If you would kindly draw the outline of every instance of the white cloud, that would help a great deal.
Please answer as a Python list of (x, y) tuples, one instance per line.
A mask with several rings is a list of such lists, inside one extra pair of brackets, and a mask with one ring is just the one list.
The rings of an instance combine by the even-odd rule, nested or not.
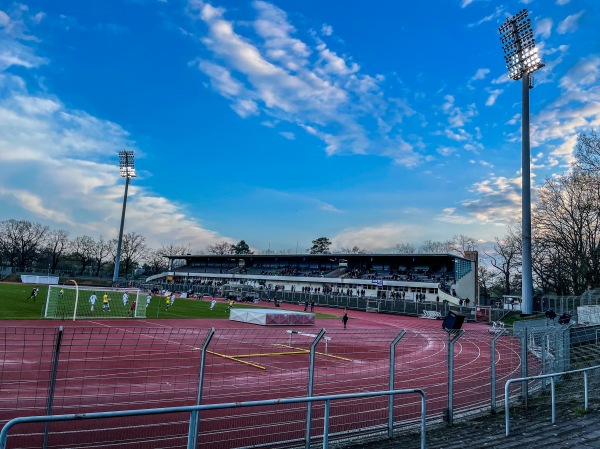
[(491, 81), (492, 84), (503, 84), (512, 81), (509, 77), (507, 72), (504, 72), (504, 73)]
[(484, 79), (486, 75), (490, 73), (490, 69), (484, 68), (479, 68), (476, 72), (471, 78), (471, 81)]
[(442, 213), (436, 216), (434, 220), (444, 222), (455, 224), (460, 224), (462, 225), (467, 224), (471, 224), (475, 222), (474, 218), (461, 215), (457, 214), (456, 208), (444, 208)]
[(333, 33), (333, 27), (329, 25), (323, 24), (321, 28), (321, 34), (325, 36), (331, 36)]
[(450, 107), (448, 111), (448, 121), (451, 127), (456, 128), (461, 128), (465, 126), (469, 122), (470, 122), (472, 117), (478, 115), (477, 109), (475, 104), (469, 104), (463, 108), (457, 107), (459, 106)]
[(572, 94), (584, 86), (590, 86), (596, 83), (600, 75), (600, 56), (593, 56), (580, 61), (568, 71), (566, 75), (561, 78), (560, 82), (560, 86), (568, 91)]
[(292, 132), (283, 131), (279, 133), (285, 138), (289, 140), (295, 140), (295, 134)]
[(457, 151), (456, 148), (446, 147), (441, 147), (436, 150), (440, 155), (447, 157), (448, 156), (449, 156), (453, 154)]
[[(277, 7), (264, 1), (255, 1), (254, 6), (258, 15), (254, 21), (245, 23), (252, 25), (263, 41), (257, 42), (237, 32), (235, 22), (225, 19), (227, 10), (200, 3), (200, 16), (208, 28), (208, 33), (201, 40), (214, 57), (214, 61), (204, 58), (197, 66), (209, 78), (212, 88), (230, 101), (234, 110), (242, 117), (253, 115), (268, 116), (269, 120), (294, 124), (322, 140), (328, 155), (340, 153), (373, 154), (392, 158), (398, 164), (413, 164), (421, 159), (395, 128), (405, 117), (415, 114), (405, 99), (385, 99), (380, 87), (385, 77), (362, 74), (359, 66), (347, 56), (336, 53), (315, 35), (316, 44), (312, 47), (295, 37), (296, 30), (288, 21), (286, 13)], [(396, 100), (407, 106), (402, 109), (388, 106)], [(388, 129), (388, 134), (380, 134), (383, 129)], [(382, 128), (376, 124), (386, 124)]]
[(484, 17), (478, 21), (474, 23), (470, 23), (467, 27), (474, 27), (493, 20), (496, 19), (502, 15), (504, 11), (504, 6), (500, 6), (496, 7), (494, 13)]
[(7, 27), (10, 21), (9, 15), (4, 12), (4, 11), (0, 10), (0, 27), (4, 27), (3, 28)]
[(520, 194), (521, 180), (520, 176), (513, 178), (499, 177), (491, 176), (481, 182), (477, 183), (472, 186), (471, 191), (477, 194), (477, 198), (462, 201), (461, 205), (465, 210), (469, 217), (480, 223), (496, 224), (501, 225), (515, 222), (520, 215), (520, 210), (521, 198)]
[(547, 38), (550, 37), (553, 24), (553, 20), (549, 18), (546, 18), (536, 21), (535, 26), (535, 34), (543, 38)]
[(413, 241), (417, 241), (421, 240), (425, 234), (423, 227), (414, 225), (406, 225), (394, 223), (386, 223), (378, 225), (365, 227), (356, 229), (348, 229), (331, 238), (334, 247), (349, 247), (358, 246), (366, 249), (372, 252), (376, 252), (393, 248), (398, 242), (406, 242), (406, 236), (410, 236)]
[(448, 129), (444, 129), (444, 133), (449, 139), (457, 141), (465, 141), (469, 139), (470, 135), (463, 129), (454, 130)]
[(492, 106), (495, 104), (497, 97), (504, 91), (501, 89), (496, 89), (488, 91), (490, 94), (488, 98), (485, 103), (486, 106)]
[(576, 14), (570, 15), (557, 25), (557, 33), (562, 34), (573, 32), (577, 30), (578, 26), (578, 21), (585, 11), (582, 10)]
[[(116, 124), (93, 117), (84, 112), (68, 109), (55, 98), (35, 96), (22, 91), (17, 95), (0, 99), (0, 133), (3, 137), (0, 143), (0, 206), (4, 216), (23, 217), (49, 224), (53, 227), (96, 236), (116, 237), (117, 225), (120, 219), (123, 185), (116, 166), (117, 152), (123, 148), (135, 148), (126, 131)], [(143, 186), (143, 179), (149, 174), (142, 172), (131, 184), (127, 215), (128, 229), (145, 235), (149, 244), (156, 246), (167, 241), (179, 240), (205, 246), (221, 237), (217, 233), (204, 229), (188, 217), (183, 208), (146, 190)], [(137, 156), (143, 158), (143, 153), (138, 150)]]
[[(102, 235), (107, 238), (115, 237), (120, 219), (123, 193), (123, 181), (118, 172), (117, 159), (118, 151), (124, 148), (135, 149), (138, 160), (144, 158), (143, 152), (136, 148), (127, 131), (117, 124), (68, 107), (58, 98), (35, 86), (46, 93), (32, 94), (24, 79), (5, 70), (13, 66), (32, 71), (49, 60), (37, 55), (32, 45), (38, 41), (28, 31), (23, 23), (38, 23), (45, 17), (39, 12), (29, 18), (27, 9), (20, 8), (16, 16), (7, 18), (6, 13), (0, 14), (0, 85), (0, 197), (0, 219), (15, 218), (35, 221), (68, 231), (74, 236), (86, 234), (95, 237)], [(131, 183), (127, 213), (127, 230), (137, 232), (145, 236), (149, 245), (156, 247), (167, 241), (183, 241), (202, 246), (224, 238), (189, 218), (184, 208), (143, 188), (145, 179), (151, 174), (138, 169), (138, 177)]]
[(560, 6), (568, 4), (571, 1), (569, 0), (556, 0), (556, 2), (555, 3)]
[(453, 108), (455, 99), (452, 95), (447, 95), (445, 96), (444, 97), (445, 103), (442, 104), (442, 111), (446, 112), (446, 113), (450, 111)]
[(515, 114), (514, 114), (512, 118), (508, 121), (507, 120), (506, 124), (512, 125), (516, 124), (520, 120), (521, 114), (519, 113)]

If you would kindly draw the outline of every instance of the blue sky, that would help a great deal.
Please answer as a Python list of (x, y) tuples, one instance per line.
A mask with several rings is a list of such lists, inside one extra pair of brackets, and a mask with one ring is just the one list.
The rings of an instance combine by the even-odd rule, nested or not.
[(119, 150), (134, 149), (138, 176), (131, 183), (125, 230), (142, 233), (152, 247), (176, 243), (200, 252), (213, 242), (246, 240), (254, 250), (305, 251), (315, 237), (328, 236), (336, 248), (356, 246), (375, 252), (386, 252), (400, 242), (418, 244), (426, 240), (446, 240), (459, 233), (479, 239), (482, 245), (505, 233), (507, 225), (520, 217), (520, 140), (521, 84), (508, 79), (497, 29), (508, 17), (527, 7), (545, 67), (535, 74), (535, 88), (531, 91), (533, 183), (540, 186), (545, 177), (567, 171), (578, 134), (600, 126), (600, 3), (595, 0), (518, 0), (354, 1), (280, 0), (247, 2), (228, 0), (155, 1), (135, 0), (93, 2), (63, 1), (2, 2), (0, 9), (0, 219), (28, 219), (69, 231), (72, 237), (83, 235), (117, 237), (124, 185), (117, 168)]

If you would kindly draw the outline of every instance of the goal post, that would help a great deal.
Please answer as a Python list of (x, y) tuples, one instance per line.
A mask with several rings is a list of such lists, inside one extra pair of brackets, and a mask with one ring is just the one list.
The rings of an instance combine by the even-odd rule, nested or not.
[(63, 285), (49, 285), (44, 312), (44, 318), (72, 319), (131, 318), (146, 318), (146, 303), (140, 304), (141, 297), (139, 288), (117, 288), (86, 286)]

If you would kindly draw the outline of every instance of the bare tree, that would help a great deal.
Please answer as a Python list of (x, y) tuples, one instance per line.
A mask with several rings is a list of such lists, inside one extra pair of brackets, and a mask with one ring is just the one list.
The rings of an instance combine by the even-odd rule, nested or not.
[(108, 257), (111, 253), (112, 246), (111, 241), (106, 241), (102, 236), (98, 236), (100, 237), (94, 242), (93, 252), (93, 256), (92, 258), (95, 265), (95, 275), (99, 278), (102, 267), (108, 263)]
[(413, 254), (417, 253), (417, 249), (416, 248), (413, 244), (407, 243), (397, 243), (394, 248), (397, 253), (402, 254)]
[(357, 246), (352, 246), (354, 247), (341, 247), (339, 252), (343, 254), (365, 254), (369, 253), (369, 251), (365, 249), (363, 249)]
[(173, 243), (166, 245), (162, 245), (158, 251), (164, 257), (166, 256), (185, 255), (189, 252), (187, 246), (183, 245), (179, 245)]
[[(180, 267), (184, 265), (184, 261), (181, 259), (179, 260), (173, 259), (171, 265), (170, 265), (168, 260), (164, 260), (169, 256), (173, 256), (186, 255), (189, 253), (188, 246), (171, 243), (167, 245), (162, 245), (155, 255), (151, 249), (147, 255), (153, 259), (153, 261), (151, 265), (154, 269), (159, 266), (166, 265), (166, 269), (174, 269)], [(159, 263), (158, 256), (162, 257), (163, 261)]]
[(226, 241), (222, 241), (208, 246), (207, 249), (208, 253), (212, 254), (219, 255), (231, 254), (232, 248), (232, 244)]
[[(546, 281), (554, 284), (556, 289), (567, 290), (571, 294), (580, 294), (586, 290), (588, 286), (600, 286), (600, 255), (599, 251), (600, 239), (600, 178), (595, 172), (576, 171), (569, 174), (548, 179), (537, 192), (538, 200), (533, 210), (535, 237), (536, 244), (545, 250), (542, 254), (556, 262), (556, 255), (562, 259), (562, 268), (568, 277), (569, 286), (561, 286), (563, 279), (558, 278), (553, 281), (546, 276)], [(550, 275), (546, 269), (545, 275)]]
[(485, 253), (489, 259), (492, 266), (499, 271), (503, 278), (504, 290), (505, 294), (510, 294), (511, 290), (511, 277), (514, 275), (521, 263), (521, 250), (520, 239), (514, 231), (510, 227), (507, 235), (502, 239), (496, 237), (494, 248), (495, 253), (491, 254)]
[(46, 250), (48, 252), (50, 269), (54, 274), (59, 263), (70, 243), (68, 237), (68, 232), (63, 230), (53, 230), (48, 232), (46, 243), (47, 243)]
[(575, 150), (576, 161), (575, 164), (575, 168), (589, 173), (596, 173), (600, 171), (600, 136), (598, 136), (594, 130), (591, 130), (589, 134), (581, 133), (578, 136), (578, 141)]
[[(148, 254), (148, 248), (145, 242), (145, 237), (135, 232), (130, 232), (123, 235), (121, 251), (120, 268), (122, 267), (125, 276), (133, 272), (134, 269), (138, 266), (140, 261)], [(111, 246), (116, 249), (116, 240), (112, 240)], [(116, 259), (116, 255), (114, 252), (113, 254)]]
[(463, 257), (465, 256), (465, 252), (470, 251), (475, 251), (476, 247), (477, 239), (464, 235), (460, 234), (461, 235), (454, 235), (452, 239), (447, 243), (452, 252), (456, 253)]
[(88, 236), (81, 236), (74, 239), (72, 243), (72, 250), (71, 257), (75, 260), (79, 262), (80, 266), (79, 273), (80, 275), (84, 274), (86, 268), (91, 265), (91, 264), (94, 259), (94, 255), (96, 248), (96, 243), (92, 237)]
[(444, 242), (428, 240), (425, 240), (422, 244), (420, 248), (420, 252), (426, 254), (439, 254), (450, 253), (451, 249), (448, 242)]
[(484, 264), (478, 264), (478, 277), (479, 287), (481, 298), (479, 299), (484, 299), (489, 300), (490, 296), (490, 291), (495, 281), (496, 277), (496, 273), (492, 272), (489, 267)]
[(149, 269), (152, 273), (159, 273), (168, 270), (168, 263), (165, 255), (170, 253), (166, 253), (163, 246), (161, 249), (148, 251), (149, 252), (146, 258), (146, 264)]
[(50, 231), (49, 227), (33, 222), (26, 220), (10, 220), (0, 222), (0, 246), (7, 256), (12, 266), (16, 266), (22, 271), (31, 266), (33, 262), (45, 246), (45, 239)]

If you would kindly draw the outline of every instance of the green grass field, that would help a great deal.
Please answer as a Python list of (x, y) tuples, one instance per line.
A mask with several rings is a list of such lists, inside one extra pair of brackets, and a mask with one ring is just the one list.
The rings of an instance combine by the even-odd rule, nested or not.
[[(39, 285), (39, 292), (35, 301), (28, 299), (34, 286), (30, 284), (18, 284), (0, 283), (0, 319), (23, 319), (27, 320), (38, 319), (43, 319), (44, 309), (48, 287), (43, 285)], [(227, 318), (229, 313), (226, 311), (227, 301), (218, 301), (214, 309), (210, 311), (210, 301), (203, 300), (178, 298), (169, 310), (165, 311), (165, 297), (159, 297), (155, 296), (146, 310), (146, 317), (155, 319), (180, 318), (195, 318), (202, 319)], [(93, 315), (87, 318), (110, 318), (102, 313), (102, 295), (98, 293), (98, 298)], [(123, 306), (120, 298), (111, 300), (111, 309), (115, 312), (117, 308), (123, 308), (122, 314), (126, 315), (127, 309)], [(89, 313), (88, 297), (80, 298), (79, 310), (83, 308)], [(64, 311), (65, 319), (72, 318), (73, 310), (72, 305), (68, 310)], [(339, 318), (333, 315), (317, 313), (316, 318)], [(146, 295), (140, 292), (140, 305), (146, 305)], [(241, 303), (236, 303), (235, 308), (244, 308), (253, 306)], [(285, 303), (281, 306), (285, 310)]]

